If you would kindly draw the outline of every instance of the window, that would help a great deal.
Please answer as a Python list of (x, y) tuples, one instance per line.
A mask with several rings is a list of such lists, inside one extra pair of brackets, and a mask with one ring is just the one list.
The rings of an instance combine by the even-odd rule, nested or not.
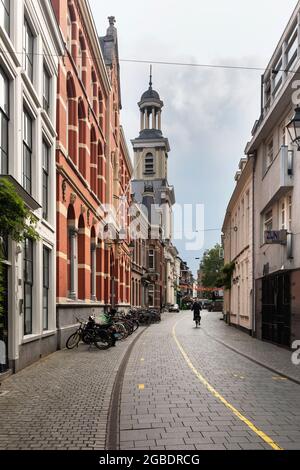
[(273, 214), (272, 209), (265, 214), (264, 221), (264, 228), (267, 232), (268, 231), (272, 230), (273, 226)]
[(27, 20), (25, 18), (24, 25), (24, 30), (23, 47), (23, 51), (24, 67), (31, 81), (33, 81), (33, 54), (34, 40), (34, 36), (31, 30)]
[(264, 83), (265, 89), (265, 98), (264, 102), (265, 110), (266, 112), (268, 110), (270, 106), (271, 96), (271, 85), (270, 78), (268, 81)]
[(149, 269), (154, 269), (155, 267), (155, 250), (153, 249), (149, 249)]
[(273, 138), (267, 143), (266, 148), (266, 171), (272, 163), (273, 162), (274, 154), (273, 142)]
[(43, 160), (42, 167), (42, 189), (43, 187), (42, 196), (43, 200), (42, 201), (43, 217), (46, 221), (48, 219), (49, 199), (49, 157), (50, 151), (49, 147), (45, 141), (43, 141), (42, 156)]
[(154, 285), (152, 284), (151, 283), (148, 287), (148, 303), (149, 307), (154, 307), (155, 303), (154, 305), (154, 294), (155, 290), (154, 289)]
[(32, 332), (32, 312), (33, 290), (33, 241), (27, 238), (26, 237), (24, 244), (24, 335), (31, 334)]
[(72, 24), (71, 17), (69, 9), (68, 8), (67, 17), (67, 34), (66, 45), (69, 52), (71, 52), (72, 40)]
[(288, 41), (286, 52), (286, 57), (287, 69), (291, 69), (295, 62), (297, 57), (297, 50), (298, 46), (297, 33), (298, 25), (296, 24), (292, 33)]
[(290, 194), (287, 199), (287, 206), (288, 210), (287, 212), (288, 222), (288, 226), (287, 228), (290, 233), (292, 230), (292, 197)]
[(78, 75), (81, 80), (82, 80), (82, 63), (83, 57), (81, 41), (79, 39), (78, 48)]
[(284, 122), (282, 126), (282, 130), (281, 128), (282, 134), (282, 145), (284, 145), (285, 147), (286, 143), (286, 123)]
[(26, 191), (31, 194), (32, 188), (32, 120), (27, 111), (25, 109), (23, 112), (23, 186)]
[(285, 200), (282, 200), (280, 203), (280, 227), (281, 229), (285, 229), (286, 225), (286, 209)]
[(50, 267), (50, 251), (47, 247), (43, 247), (43, 330), (48, 330), (49, 322), (49, 283), (50, 275), (49, 277)]
[(144, 170), (145, 174), (150, 174), (154, 173), (154, 158), (152, 154), (150, 153), (148, 153), (145, 157), (145, 166)]
[(281, 87), (282, 81), (283, 72), (282, 69), (282, 60), (280, 59), (272, 71), (273, 81), (273, 97), (275, 98), (280, 87)]
[(48, 70), (44, 64), (43, 73), (43, 107), (46, 112), (49, 113), (50, 105), (50, 82), (51, 78), (49, 73)]
[(0, 26), (7, 32), (8, 36), (10, 32), (10, 0), (0, 0)]
[(4, 73), (0, 67), (0, 174), (8, 174), (8, 136), (9, 114), (9, 81)]

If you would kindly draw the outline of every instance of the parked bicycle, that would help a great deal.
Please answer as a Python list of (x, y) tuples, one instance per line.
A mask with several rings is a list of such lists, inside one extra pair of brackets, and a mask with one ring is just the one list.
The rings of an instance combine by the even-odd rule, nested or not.
[(107, 349), (112, 346), (114, 342), (110, 332), (101, 326), (96, 324), (94, 319), (90, 316), (88, 321), (81, 320), (76, 318), (77, 322), (80, 324), (77, 330), (72, 334), (71, 334), (66, 343), (66, 347), (69, 349), (74, 349), (72, 348), (78, 347), (80, 341), (82, 341), (86, 344), (92, 345), (93, 344), (99, 349)]

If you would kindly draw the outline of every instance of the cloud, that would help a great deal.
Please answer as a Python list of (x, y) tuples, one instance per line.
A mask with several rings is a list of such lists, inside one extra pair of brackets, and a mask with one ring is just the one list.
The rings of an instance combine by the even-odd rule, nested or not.
[[(169, 138), (171, 149), (169, 157), (169, 183), (175, 185), (177, 203), (205, 203), (205, 228), (221, 228), (226, 207), (234, 185), (234, 175), (246, 144), (249, 139), (252, 126), (260, 111), (260, 71), (217, 69), (158, 65), (154, 64), (153, 83), (165, 104), (162, 117), (163, 133)], [(120, 57), (128, 59), (161, 60), (180, 62), (239, 65), (265, 67), (296, 4), (296, 0), (285, 0), (283, 9), (281, 0), (254, 0), (248, 3), (237, 0), (192, 0), (181, 2), (152, 0), (151, 4), (140, 0), (123, 1), (115, 0), (102, 4), (97, 0), (90, 0), (100, 35), (104, 34), (107, 24), (107, 15), (116, 15), (119, 40)], [(121, 118), (130, 149), (130, 140), (139, 134), (139, 114), (137, 104), (143, 91), (148, 87), (149, 65), (121, 62), (121, 84), (123, 108)], [(194, 258), (200, 253), (186, 252), (182, 243), (177, 242), (183, 258), (187, 259), (195, 273), (198, 263)], [(220, 231), (210, 231), (205, 233), (205, 247), (209, 247), (220, 239)]]

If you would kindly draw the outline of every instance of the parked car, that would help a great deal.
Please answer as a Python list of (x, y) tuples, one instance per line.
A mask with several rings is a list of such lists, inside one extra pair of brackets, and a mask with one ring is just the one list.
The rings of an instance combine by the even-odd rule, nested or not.
[(211, 306), (212, 300), (208, 299), (201, 299), (200, 302), (201, 300), (202, 307), (203, 309), (207, 309), (208, 311), (210, 304)]
[(217, 300), (212, 301), (208, 307), (208, 309), (211, 313), (211, 311), (218, 312), (222, 312), (223, 310), (223, 300), (221, 299)]
[(179, 312), (180, 310), (178, 304), (172, 304), (174, 305), (170, 305), (169, 308), (169, 312)]

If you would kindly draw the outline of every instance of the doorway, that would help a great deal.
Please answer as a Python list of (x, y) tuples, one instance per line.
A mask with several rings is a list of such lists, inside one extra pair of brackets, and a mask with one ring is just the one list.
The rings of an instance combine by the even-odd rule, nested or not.
[(8, 267), (4, 262), (2, 265), (2, 271), (1, 276), (2, 274), (3, 289), (1, 305), (0, 316), (0, 373), (5, 372), (8, 368), (8, 271)]
[(262, 339), (273, 342), (280, 345), (286, 346), (290, 346), (291, 326), (291, 296), (290, 273), (280, 273), (280, 274), (268, 276), (262, 280)]

